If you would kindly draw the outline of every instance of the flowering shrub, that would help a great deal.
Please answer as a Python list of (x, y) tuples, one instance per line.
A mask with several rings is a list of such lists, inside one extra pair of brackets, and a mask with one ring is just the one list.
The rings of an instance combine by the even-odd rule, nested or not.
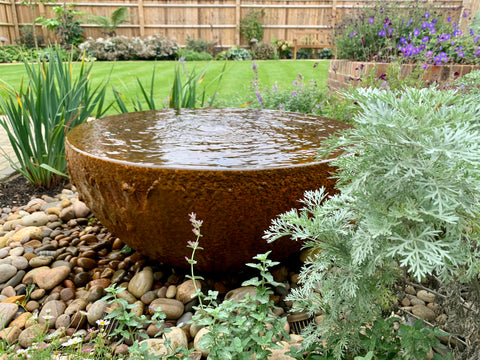
[[(346, 20), (336, 29), (334, 37), (338, 57), (362, 61), (379, 61), (388, 62), (399, 61), (403, 63), (414, 63), (423, 62), (425, 69), (429, 64), (436, 65), (442, 65), (447, 63), (480, 64), (480, 36), (472, 27), (465, 33), (460, 30), (457, 22), (448, 14), (440, 14), (421, 5), (409, 7), (407, 11), (400, 11), (398, 7), (394, 7), (382, 5), (369, 9)], [(462, 17), (467, 17), (468, 13), (463, 13)]]
[(175, 59), (179, 46), (174, 40), (168, 39), (158, 35), (154, 35), (144, 39), (136, 37), (131, 38), (123, 36), (113, 37), (105, 39), (101, 38), (95, 39), (90, 38), (85, 42), (79, 45), (80, 50), (85, 50), (87, 55), (98, 60), (110, 61), (121, 60), (135, 60), (139, 59), (146, 60), (171, 60)]
[(283, 59), (292, 58), (292, 55), (293, 43), (289, 41), (279, 40), (275, 40), (271, 42), (277, 47), (277, 51), (279, 56), (279, 58)]
[(269, 60), (273, 59), (277, 57), (277, 50), (274, 44), (273, 44), (269, 42), (264, 42), (262, 41), (252, 49), (252, 54), (254, 58), (254, 59), (261, 60)]

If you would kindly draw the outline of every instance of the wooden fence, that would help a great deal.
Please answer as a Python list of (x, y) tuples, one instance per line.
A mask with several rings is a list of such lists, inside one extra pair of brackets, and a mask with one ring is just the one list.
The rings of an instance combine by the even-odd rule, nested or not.
[[(302, 42), (329, 43), (331, 30), (348, 14), (359, 9), (375, 5), (375, 1), (371, 0), (159, 0), (104, 0), (97, 2), (86, 0), (76, 0), (74, 9), (90, 14), (108, 16), (117, 8), (121, 6), (128, 7), (130, 15), (129, 23), (121, 25), (117, 31), (118, 35), (146, 37), (155, 34), (160, 34), (177, 40), (180, 44), (184, 44), (187, 37), (215, 42), (218, 46), (229, 47), (235, 45), (247, 45), (240, 33), (240, 20), (251, 10), (264, 10), (265, 15), (263, 19), (265, 32), (264, 39), (269, 40), (273, 38), (291, 41), (297, 39)], [(54, 17), (52, 10), (55, 3), (39, 3), (35, 6), (30, 7), (17, 0), (0, 0), (0, 37), (6, 37), (9, 43), (20, 37), (20, 32), (23, 26), (32, 24), (34, 19), (41, 16)], [(443, 12), (449, 12), (463, 27), (467, 26), (467, 20), (460, 15), (466, 10), (477, 11), (480, 6), (480, 0), (422, 0)], [(98, 38), (103, 36), (101, 27), (82, 22), (86, 37)], [(49, 40), (54, 41), (54, 35), (37, 25), (37, 31)], [(405, 8), (412, 5), (413, 1), (384, 0)]]

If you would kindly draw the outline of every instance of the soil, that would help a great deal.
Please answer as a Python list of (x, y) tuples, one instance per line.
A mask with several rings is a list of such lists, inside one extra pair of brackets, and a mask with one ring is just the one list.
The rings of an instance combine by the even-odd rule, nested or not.
[(41, 195), (54, 196), (61, 192), (65, 188), (72, 187), (68, 179), (63, 180), (57, 185), (48, 189), (31, 185), (21, 174), (15, 174), (5, 179), (0, 181), (0, 208), (4, 208), (6, 207), (11, 208), (15, 206), (21, 206), (25, 205), (33, 198), (41, 198)]

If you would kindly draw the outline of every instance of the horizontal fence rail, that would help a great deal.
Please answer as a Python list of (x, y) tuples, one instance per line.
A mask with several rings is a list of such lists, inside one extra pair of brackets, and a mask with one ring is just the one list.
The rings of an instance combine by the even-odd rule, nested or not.
[[(112, 1), (104, 0), (97, 2), (77, 0), (74, 8), (86, 14), (109, 16), (117, 7), (126, 6), (131, 16), (128, 23), (120, 25), (116, 34), (131, 37), (138, 36), (142, 38), (157, 34), (176, 39), (180, 45), (184, 45), (187, 37), (213, 42), (218, 46), (226, 47), (248, 45), (240, 32), (240, 21), (250, 10), (263, 10), (264, 40), (280, 39), (290, 41), (294, 40), (320, 44), (327, 44), (331, 42), (330, 35), (333, 28), (354, 11), (374, 6), (377, 1), (367, 0), (325, 0), (321, 1), (311, 0), (164, 0)], [(22, 27), (33, 24), (34, 19), (43, 16), (54, 17), (53, 10), (54, 3), (29, 1), (38, 5), (30, 7), (17, 0), (0, 0), (0, 37), (5, 37), (9, 43), (15, 43), (15, 39), (20, 38)], [(466, 11), (473, 13), (480, 9), (480, 0), (425, 0), (421, 2), (438, 9), (447, 9), (462, 26), (466, 27), (466, 19), (461, 16)], [(85, 37), (105, 37), (100, 26), (83, 22), (82, 26), (85, 30)], [(55, 38), (53, 33), (36, 24), (36, 31), (49, 41), (54, 42)], [(401, 8), (412, 6), (413, 1), (386, 0), (382, 3), (391, 3)]]

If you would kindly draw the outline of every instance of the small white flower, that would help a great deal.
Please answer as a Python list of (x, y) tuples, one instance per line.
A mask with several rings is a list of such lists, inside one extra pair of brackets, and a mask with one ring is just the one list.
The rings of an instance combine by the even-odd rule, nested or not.
[(78, 337), (72, 337), (74, 338), (70, 338), (68, 341), (61, 344), (62, 346), (67, 347), (72, 345), (76, 345), (81, 343), (82, 342), (82, 338)]
[(45, 315), (44, 314), (43, 319), (48, 321), (49, 320), (54, 319), (54, 316), (50, 315)]
[(96, 321), (96, 324), (99, 326), (108, 326), (110, 323), (110, 321), (102, 319), (100, 319)]

